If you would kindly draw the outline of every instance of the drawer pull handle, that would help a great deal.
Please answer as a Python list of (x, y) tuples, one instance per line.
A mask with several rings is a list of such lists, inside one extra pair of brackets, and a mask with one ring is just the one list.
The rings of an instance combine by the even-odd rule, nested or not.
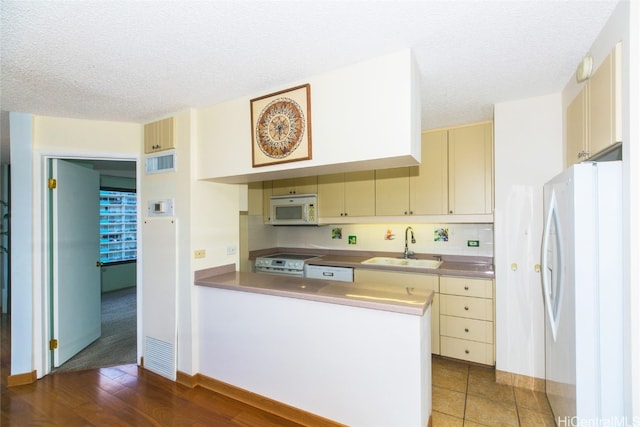
[(471, 352), (469, 350), (465, 350), (465, 354), (469, 354)]
[(465, 285), (464, 288), (464, 290), (469, 290), (469, 286), (467, 285)]
[(466, 328), (463, 330), (467, 333), (470, 331), (468, 330), (470, 329)]
[(466, 306), (463, 308), (467, 311), (470, 309), (468, 308), (470, 307)]

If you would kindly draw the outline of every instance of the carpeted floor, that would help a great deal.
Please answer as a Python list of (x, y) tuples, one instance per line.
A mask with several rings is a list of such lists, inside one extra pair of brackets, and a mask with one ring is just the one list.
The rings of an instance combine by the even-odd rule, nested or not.
[(136, 287), (106, 293), (102, 295), (102, 336), (61, 366), (53, 370), (54, 373), (68, 371), (136, 363), (136, 330), (137, 326), (136, 307)]

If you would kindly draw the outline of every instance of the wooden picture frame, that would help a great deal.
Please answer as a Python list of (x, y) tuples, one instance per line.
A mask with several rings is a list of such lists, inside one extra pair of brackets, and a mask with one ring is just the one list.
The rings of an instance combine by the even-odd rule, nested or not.
[(296, 161), (312, 159), (311, 129), (310, 84), (305, 84), (250, 100), (252, 135), (252, 167), (258, 167)]

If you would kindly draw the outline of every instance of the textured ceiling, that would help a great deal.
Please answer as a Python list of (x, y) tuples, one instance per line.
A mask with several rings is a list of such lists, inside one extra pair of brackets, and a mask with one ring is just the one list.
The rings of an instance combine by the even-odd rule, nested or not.
[[(4, 111), (16, 111), (53, 116), (140, 122), (147, 122), (188, 107), (203, 107), (239, 97), (256, 95), (312, 75), (408, 47), (413, 50), (422, 75), (422, 129), (426, 129), (492, 118), (494, 103), (561, 91), (619, 1), (546, 0), (404, 1), (98, 1), (1, 1), (1, 62), (0, 108)], [(2, 121), (2, 142), (6, 142), (6, 112)]]

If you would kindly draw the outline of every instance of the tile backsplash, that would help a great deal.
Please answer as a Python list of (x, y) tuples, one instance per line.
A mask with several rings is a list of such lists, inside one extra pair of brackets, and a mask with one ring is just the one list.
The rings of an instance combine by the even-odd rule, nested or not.
[[(404, 223), (350, 224), (309, 227), (282, 226), (276, 227), (260, 224), (261, 218), (254, 221), (248, 236), (262, 236), (255, 240), (249, 239), (250, 250), (262, 249), (271, 246), (328, 249), (361, 250), (403, 253), (406, 227), (411, 226), (414, 232), (416, 243), (411, 243), (411, 237), (409, 233), (409, 250), (420, 253), (493, 257), (493, 224), (424, 223)], [(275, 238), (272, 244), (267, 243)], [(266, 230), (259, 229), (267, 226)], [(265, 234), (270, 236), (264, 239)], [(259, 246), (253, 245), (259, 242)]]

